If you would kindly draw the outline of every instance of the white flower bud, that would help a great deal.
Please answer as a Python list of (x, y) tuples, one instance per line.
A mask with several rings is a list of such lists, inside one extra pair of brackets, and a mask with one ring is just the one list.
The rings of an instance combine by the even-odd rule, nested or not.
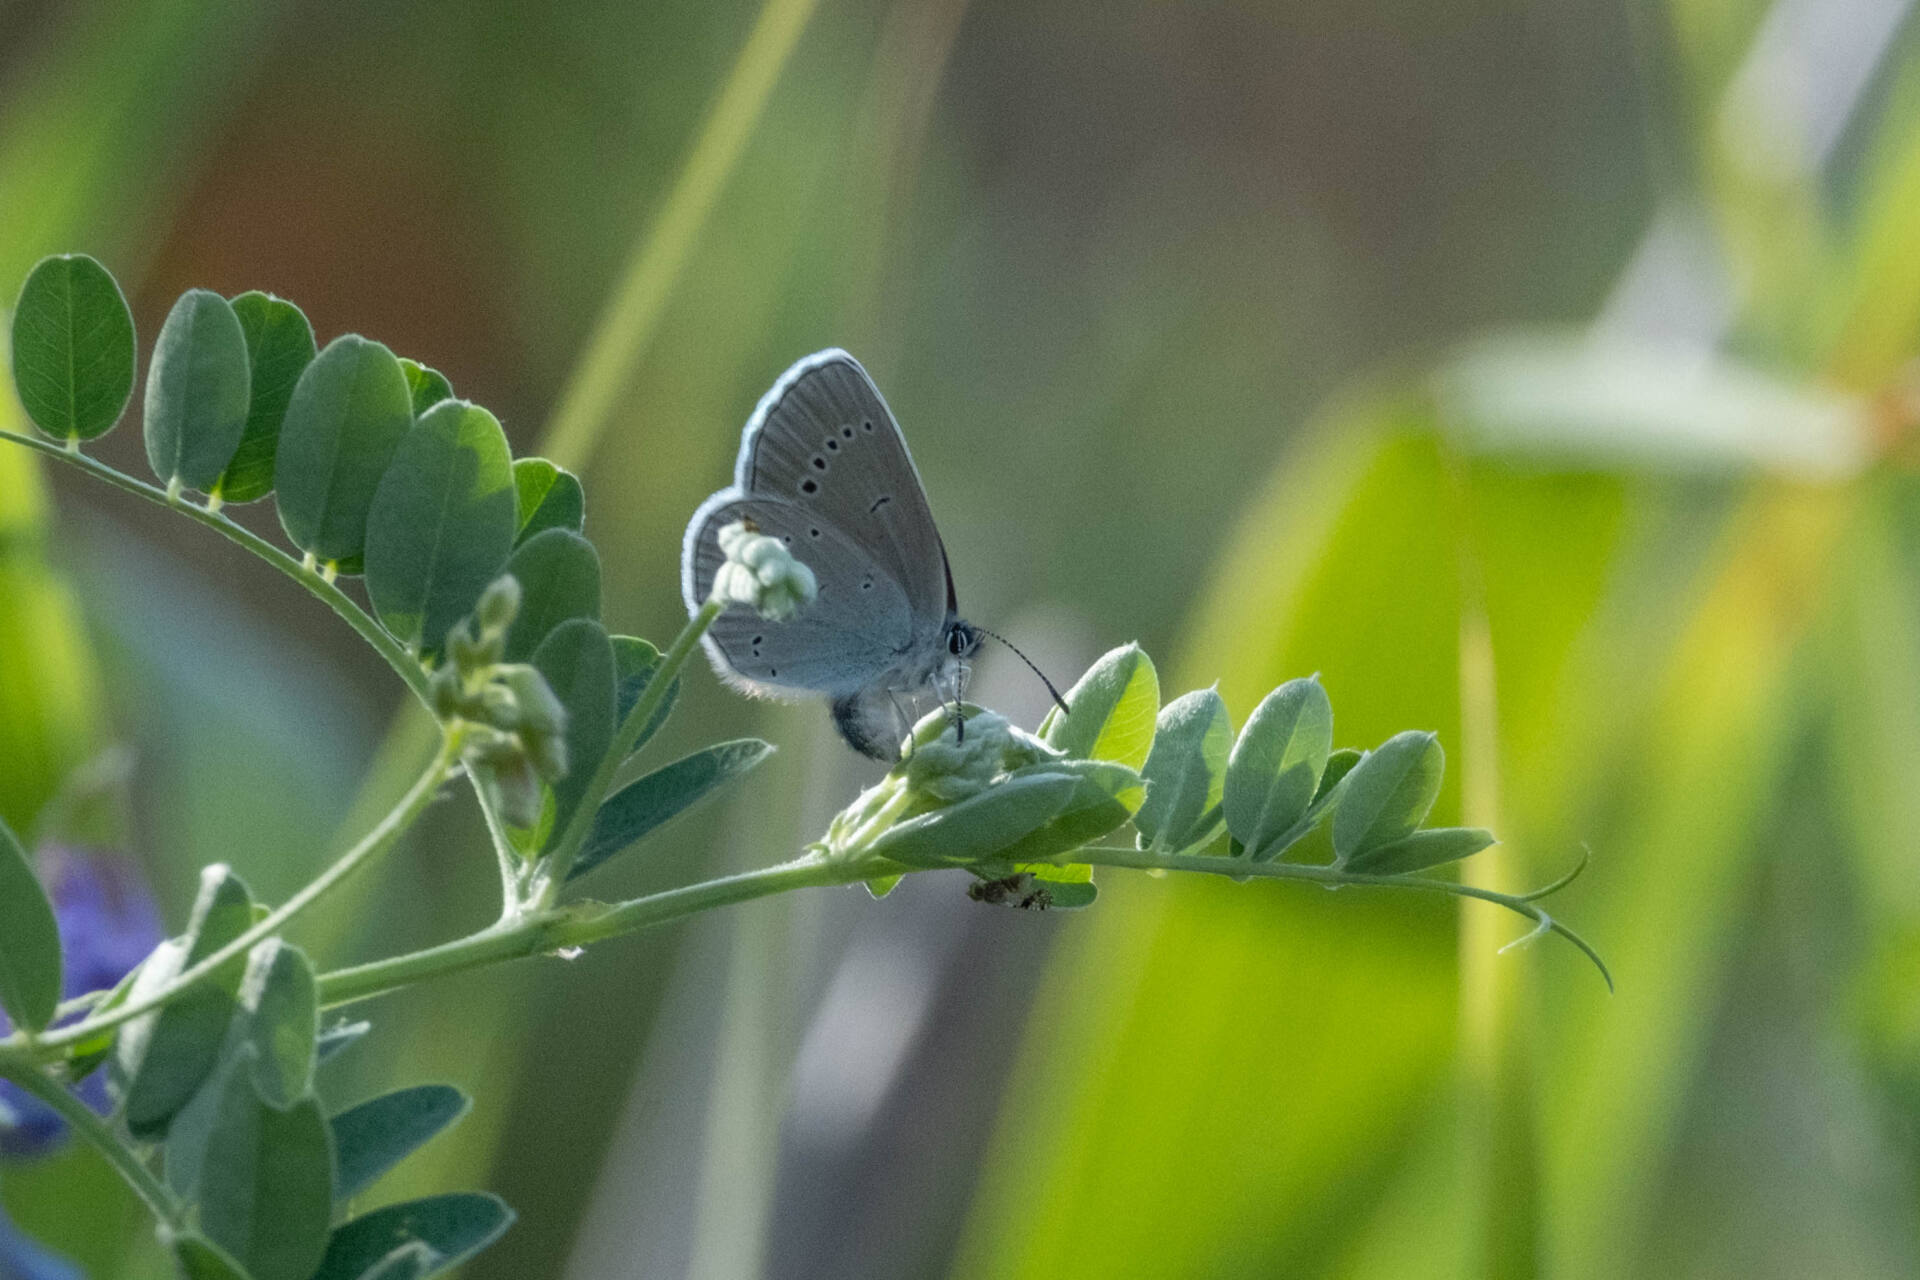
[(716, 574), (711, 597), (725, 604), (743, 604), (772, 621), (787, 621), (815, 599), (818, 586), (813, 572), (794, 557), (780, 539), (759, 533), (743, 520), (721, 528), (717, 540), (727, 559)]

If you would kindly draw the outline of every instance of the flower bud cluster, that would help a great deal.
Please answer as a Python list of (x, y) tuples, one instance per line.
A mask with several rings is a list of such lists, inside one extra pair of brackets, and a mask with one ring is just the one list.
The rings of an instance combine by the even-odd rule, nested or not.
[(742, 604), (773, 621), (788, 621), (817, 597), (817, 581), (811, 569), (795, 558), (782, 539), (762, 534), (751, 521), (737, 521), (722, 528), (716, 538), (726, 559), (717, 572), (712, 586), (712, 598), (726, 605)]
[(528, 664), (503, 662), (506, 637), (521, 604), (521, 587), (512, 575), (504, 575), (486, 588), (472, 615), (448, 631), (445, 661), (431, 674), (429, 685), (432, 706), (441, 719), (467, 722), (464, 757), (469, 768), (486, 783), (504, 820), (514, 827), (530, 828), (539, 821), (544, 801), (544, 788), (567, 774), (566, 712), (538, 669)]

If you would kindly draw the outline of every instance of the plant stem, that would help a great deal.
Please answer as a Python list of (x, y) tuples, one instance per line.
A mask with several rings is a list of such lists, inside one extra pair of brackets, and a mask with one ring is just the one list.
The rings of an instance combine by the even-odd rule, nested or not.
[(728, 905), (802, 888), (850, 884), (901, 870), (881, 859), (832, 859), (812, 853), (786, 863), (651, 894), (616, 905), (588, 902), (573, 903), (492, 927), (469, 936), (417, 952), (323, 974), (318, 980), (322, 1005), (333, 1006), (371, 997), (421, 980), (509, 960), (581, 946)]
[(462, 734), (457, 728), (447, 733), (432, 763), (381, 822), (323, 873), (273, 911), (229, 943), (154, 992), (67, 1027), (45, 1033), (29, 1042), (17, 1036), (0, 1042), (0, 1049), (12, 1049), (37, 1057), (57, 1056), (57, 1051), (169, 1003), (187, 989), (208, 978), (263, 939), (280, 931), (287, 923), (370, 860), (393, 845), (433, 799), (458, 755)]
[(1319, 884), (1328, 887), (1377, 887), (1435, 892), (1492, 903), (1536, 922), (1536, 932), (1553, 932), (1567, 939), (1596, 966), (1611, 992), (1613, 985), (1609, 970), (1594, 949), (1582, 938), (1536, 904), (1541, 894), (1509, 894), (1461, 882), (1406, 875), (1385, 875), (1351, 872), (1336, 866), (1271, 862), (1255, 863), (1243, 859), (1185, 853), (1171, 854), (1122, 847), (1086, 846), (1050, 860), (1060, 864), (1080, 863), (1134, 869), (1201, 872), (1242, 880), (1250, 878), (1284, 879)]
[(151, 1172), (131, 1148), (122, 1142), (109, 1126), (79, 1098), (31, 1062), (11, 1055), (0, 1058), (0, 1074), (47, 1104), (82, 1138), (96, 1148), (134, 1189), (163, 1223), (175, 1227), (182, 1221), (183, 1207), (164, 1183)]
[(529, 901), (539, 910), (552, 905), (592, 827), (593, 823), (615, 777), (646, 725), (650, 723), (700, 639), (726, 606), (710, 599), (693, 615), (672, 642), (633, 708), (617, 729), (609, 749), (604, 753), (558, 844), (544, 858)]
[(427, 698), (426, 676), (419, 663), (374, 619), (335, 584), (288, 553), (225, 516), (191, 502), (170, 498), (166, 490), (128, 475), (85, 454), (33, 436), (0, 430), (0, 439), (35, 450), (123, 490), (190, 517), (259, 557), (324, 602), (379, 653), (424, 704)]
[(763, 112), (771, 92), (817, 4), (817, 0), (767, 0), (660, 213), (634, 251), (619, 284), (600, 317), (542, 438), (542, 450), (557, 464), (579, 470), (589, 458), (614, 406), (627, 390), (660, 315), (714, 205)]

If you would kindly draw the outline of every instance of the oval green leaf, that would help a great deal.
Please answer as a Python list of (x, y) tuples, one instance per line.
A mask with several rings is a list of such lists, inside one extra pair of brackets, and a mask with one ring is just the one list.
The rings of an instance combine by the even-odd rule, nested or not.
[(750, 771), (774, 751), (772, 745), (756, 739), (744, 739), (711, 745), (639, 778), (607, 799), (595, 816), (594, 824), (567, 877), (574, 879), (620, 853), (683, 812), (723, 784)]
[(252, 1280), (244, 1268), (228, 1254), (203, 1236), (195, 1232), (174, 1237), (171, 1244), (171, 1252), (180, 1271), (187, 1280)]
[(377, 489), (400, 443), (413, 424), (410, 388), (399, 362), (387, 347), (357, 335), (346, 335), (332, 341), (301, 373), (288, 403), (275, 453), (274, 474), (281, 523), (293, 545), (324, 562), (351, 562), (363, 557), (369, 511)]
[(38, 1032), (52, 1021), (61, 995), (62, 953), (58, 924), (49, 899), (34, 872), (24, 848), (4, 821), (0, 821), (0, 1005), (15, 1024)]
[[(1109, 761), (1067, 761), (1027, 766), (1037, 772), (1067, 771), (1077, 782), (1064, 803), (1042, 823), (1000, 851), (997, 855), (1016, 863), (1039, 862), (1071, 851), (1105, 835), (1127, 822), (1140, 807), (1146, 790), (1141, 776), (1129, 767)], [(1080, 864), (1070, 867), (1027, 867), (1040, 878), (1064, 884), (1090, 883), (1092, 868)]]
[(1197, 840), (1202, 818), (1221, 802), (1228, 757), (1233, 741), (1228, 710), (1216, 688), (1191, 692), (1169, 703), (1159, 714), (1154, 740), (1141, 773), (1147, 784), (1146, 797), (1134, 818), (1141, 848), (1178, 850)]
[(521, 606), (507, 635), (505, 653), (507, 661), (524, 662), (557, 625), (574, 618), (600, 619), (601, 613), (601, 565), (596, 551), (587, 540), (574, 533), (558, 528), (544, 531), (514, 548), (505, 568), (521, 584)]
[(963, 866), (991, 859), (1047, 822), (1073, 799), (1081, 780), (1071, 772), (1059, 771), (1014, 776), (962, 801), (895, 825), (872, 844), (870, 852), (908, 866), (930, 867)]
[(449, 628), (470, 612), (483, 590), (498, 576), (512, 548), (515, 506), (508, 444), (499, 424), (490, 412), (466, 402), (451, 400), (433, 407), (403, 439), (381, 480), (367, 515), (365, 569), (368, 592), (380, 620), (395, 636), (419, 653), (435, 653)]
[(319, 1016), (316, 980), (311, 965), (300, 949), (274, 937), (253, 946), (238, 994), (238, 1004), (246, 1018), (247, 1041), (254, 1047), (257, 1082), (262, 1096), (275, 1105), (285, 1106), (310, 1091), (316, 1058)]
[[(616, 723), (622, 723), (643, 694), (661, 659), (660, 651), (646, 640), (630, 636), (613, 636), (612, 643), (614, 648), (618, 678)], [(629, 755), (637, 754), (657, 732), (675, 707), (681, 688), (680, 678), (675, 677), (658, 709), (636, 739)]]
[[(246, 963), (238, 956), (218, 974), (160, 1009), (132, 1021), (121, 1035), (116, 1061), (126, 1082), (122, 1107), (129, 1131), (142, 1139), (159, 1137), (217, 1066), (235, 1006), (235, 995)], [(239, 937), (253, 922), (253, 902), (244, 884), (227, 866), (217, 864), (203, 869), (200, 888), (186, 932), (178, 941), (182, 948), (177, 966), (147, 964), (135, 986), (133, 998), (141, 998), (150, 976), (159, 987)]]
[(1315, 678), (1290, 680), (1269, 694), (1253, 712), (1229, 756), (1222, 798), (1223, 814), (1228, 830), (1255, 858), (1270, 847), (1287, 842), (1311, 804), (1331, 752), (1332, 712), (1328, 696)]
[(550, 528), (562, 528), (578, 533), (584, 528), (584, 493), (578, 478), (545, 458), (517, 459), (514, 464), (518, 525), (517, 542), (523, 542)]
[(250, 365), (250, 396), (246, 424), (237, 449), (213, 491), (226, 503), (246, 503), (265, 497), (274, 490), (276, 452), (282, 427), (297, 381), (316, 355), (315, 337), (307, 319), (296, 305), (265, 292), (251, 291), (233, 298), (231, 305), (244, 333)]
[(1371, 874), (1394, 875), (1416, 872), (1471, 856), (1492, 845), (1496, 841), (1491, 831), (1475, 828), (1435, 828), (1416, 831), (1394, 842), (1354, 854), (1346, 863), (1347, 870)]
[(333, 1117), (331, 1124), (336, 1155), (334, 1197), (340, 1203), (359, 1195), (410, 1154), (466, 1114), (471, 1101), (460, 1090), (445, 1084), (430, 1084), (401, 1089), (363, 1102)]
[(1438, 796), (1444, 768), (1444, 755), (1436, 735), (1430, 732), (1403, 731), (1363, 758), (1345, 778), (1333, 821), (1333, 841), (1336, 858), (1344, 864), (1359, 854), (1397, 842), (1417, 829)]
[(1144, 764), (1152, 744), (1159, 705), (1157, 674), (1150, 658), (1134, 643), (1109, 651), (1086, 672), (1065, 697), (1071, 712), (1062, 716), (1056, 708), (1041, 725), (1040, 737), (1072, 758), (1113, 761), (1138, 771)]
[(422, 415), (435, 404), (452, 398), (453, 393), (450, 381), (438, 371), (409, 358), (400, 358), (400, 364), (407, 380), (413, 413), (417, 417)]
[(550, 837), (557, 840), (566, 830), (590, 780), (610, 747), (615, 727), (616, 671), (612, 645), (600, 623), (587, 619), (575, 619), (558, 626), (541, 644), (531, 659), (567, 712), (566, 737), (568, 773), (552, 787), (555, 805)]
[(350, 1220), (331, 1234), (323, 1261), (311, 1280), (358, 1280), (388, 1260), (396, 1251), (415, 1241), (427, 1247), (434, 1257), (429, 1270), (405, 1274), (430, 1275), (445, 1270), (479, 1251), (503, 1233), (513, 1220), (513, 1212), (496, 1197), (482, 1193), (451, 1193), (390, 1205)]
[(94, 258), (77, 254), (43, 258), (27, 276), (16, 304), (11, 327), (11, 356), (15, 387), (28, 416), (43, 433), (60, 440), (95, 438), (116, 424), (131, 398), (136, 372), (135, 332), (130, 311), (113, 276)]
[(282, 1110), (263, 1100), (254, 1087), (255, 1073), (243, 1063), (226, 1074), (218, 1114), (208, 1134), (198, 1182), (199, 1229), (258, 1280), (308, 1280), (327, 1249), (332, 1210), (333, 1161), (331, 1135), (317, 1100), (309, 1096)]
[(144, 430), (147, 457), (155, 475), (170, 486), (211, 491), (237, 451), (249, 417), (251, 375), (246, 335), (232, 307), (222, 296), (201, 288), (185, 292), (172, 307), (156, 342), (146, 384)]

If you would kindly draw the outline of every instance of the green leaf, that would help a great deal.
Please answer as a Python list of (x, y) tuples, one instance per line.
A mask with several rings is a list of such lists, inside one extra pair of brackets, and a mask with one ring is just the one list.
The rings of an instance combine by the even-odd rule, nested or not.
[(1335, 788), (1339, 785), (1364, 756), (1364, 752), (1351, 748), (1335, 750), (1329, 757), (1314, 796), (1314, 805), (1319, 806), (1326, 802)]
[[(628, 636), (613, 636), (612, 643), (614, 648), (618, 678), (616, 723), (622, 723), (643, 694), (652, 674), (661, 663), (661, 654), (652, 644), (640, 638)], [(636, 739), (629, 755), (637, 754), (659, 730), (675, 707), (681, 688), (680, 680), (677, 676), (655, 714)]]
[[(245, 960), (237, 956), (222, 971), (172, 1002), (127, 1024), (120, 1037), (115, 1061), (125, 1085), (123, 1107), (127, 1127), (138, 1138), (158, 1138), (218, 1064)], [(217, 864), (203, 869), (200, 888), (186, 932), (177, 941), (181, 950), (163, 957), (158, 951), (143, 968), (133, 990), (136, 999), (160, 987), (237, 938), (253, 923), (252, 900), (245, 886), (227, 866)]]
[(532, 661), (566, 710), (567, 775), (553, 786), (555, 810), (551, 830), (555, 840), (564, 832), (584, 792), (611, 743), (615, 727), (615, 661), (609, 637), (597, 621), (576, 618), (557, 627), (536, 650)]
[(90, 439), (105, 433), (117, 422), (130, 399), (136, 374), (135, 336), (131, 314), (116, 282), (103, 266), (91, 257), (75, 254), (40, 260), (25, 280), (14, 311), (10, 338), (15, 388), (29, 417), (42, 432), (58, 440)]
[(876, 878), (864, 882), (871, 896), (874, 900), (885, 899), (898, 885), (904, 877), (900, 873)]
[(584, 493), (579, 480), (570, 472), (543, 458), (516, 459), (513, 470), (517, 499), (518, 542), (525, 542), (546, 529), (561, 528), (577, 533), (584, 529)]
[[(1041, 824), (1004, 849), (998, 855), (1016, 863), (1037, 862), (1076, 849), (1107, 834), (1126, 823), (1140, 807), (1146, 790), (1141, 776), (1132, 769), (1109, 761), (1069, 761), (1030, 766), (1032, 770), (1050, 772), (1066, 768), (1076, 779), (1076, 786), (1064, 804)], [(1043, 878), (1062, 884), (1090, 883), (1092, 868), (1046, 866), (1042, 869), (1030, 868)]]
[(601, 565), (594, 547), (577, 534), (558, 528), (546, 530), (518, 545), (507, 561), (506, 570), (518, 580), (522, 593), (521, 605), (506, 639), (506, 660), (523, 663), (553, 629), (571, 618), (599, 619), (601, 615)]
[(1344, 863), (1359, 854), (1397, 842), (1415, 830), (1425, 818), (1440, 790), (1445, 758), (1435, 733), (1407, 731), (1395, 735), (1360, 761), (1345, 779), (1342, 797), (1333, 817), (1333, 840), (1336, 858)]
[(361, 1194), (408, 1155), (466, 1114), (471, 1102), (460, 1090), (445, 1084), (428, 1084), (398, 1090), (369, 1100), (336, 1115), (331, 1122), (336, 1157), (334, 1198), (341, 1203)]
[(333, 340), (301, 373), (287, 407), (275, 453), (274, 474), (281, 523), (293, 545), (324, 562), (349, 562), (364, 556), (369, 511), (380, 481), (414, 421), (406, 376), (387, 347), (354, 334)]
[(316, 1058), (319, 1012), (316, 982), (311, 965), (298, 948), (271, 937), (252, 947), (238, 994), (238, 1003), (247, 1020), (247, 1039), (255, 1051), (257, 1082), (262, 1096), (275, 1105), (285, 1106), (310, 1091)]
[(1154, 741), (1141, 773), (1147, 784), (1146, 798), (1134, 818), (1140, 846), (1177, 850), (1199, 838), (1202, 818), (1221, 802), (1228, 757), (1233, 741), (1228, 709), (1216, 688), (1191, 692), (1169, 703), (1159, 714)]
[(1416, 831), (1394, 842), (1356, 853), (1346, 861), (1347, 870), (1372, 874), (1391, 875), (1415, 872), (1470, 856), (1492, 845), (1496, 839), (1490, 831), (1476, 828), (1434, 828)]
[(568, 877), (573, 880), (621, 852), (695, 804), (719, 786), (753, 769), (773, 751), (773, 746), (755, 738), (713, 744), (639, 778), (608, 798), (599, 811)]
[(253, 1055), (250, 1046), (243, 1048), (239, 1064), (225, 1075), (217, 1117), (209, 1133), (198, 1184), (199, 1224), (203, 1233), (243, 1265), (256, 1280), (307, 1280), (325, 1253), (332, 1214), (333, 1159), (330, 1132), (317, 1100), (309, 1096), (282, 1110), (261, 1098), (255, 1086), (256, 1072), (246, 1065)]
[(194, 1232), (173, 1237), (171, 1249), (176, 1264), (186, 1280), (252, 1280), (244, 1268), (228, 1254), (203, 1236)]
[(1039, 737), (1074, 758), (1114, 761), (1136, 770), (1144, 765), (1153, 740), (1159, 703), (1157, 675), (1149, 657), (1134, 643), (1109, 651), (1086, 672), (1065, 697), (1071, 713), (1051, 712), (1042, 724)]
[(895, 825), (874, 842), (870, 852), (906, 865), (925, 867), (963, 866), (988, 860), (1046, 822), (1073, 798), (1080, 780), (1070, 772), (1060, 771), (1012, 777), (957, 803)]
[(433, 407), (402, 441), (380, 483), (367, 518), (365, 573), (369, 595), (381, 620), (393, 634), (418, 652), (436, 652), (448, 629), (470, 612), (483, 590), (498, 576), (511, 551), (514, 529), (514, 499), (509, 448), (498, 421), (485, 410), (464, 401), (450, 400)]
[(4, 821), (0, 821), (0, 1005), (16, 1025), (38, 1032), (52, 1021), (60, 998), (62, 983), (62, 950), (57, 921), (48, 896), (38, 880), (24, 848)]
[(1264, 698), (1247, 722), (1229, 757), (1222, 799), (1224, 821), (1232, 835), (1255, 856), (1285, 839), (1301, 821), (1313, 800), (1331, 752), (1332, 712), (1326, 693), (1315, 678), (1289, 680)]
[(452, 1193), (391, 1205), (350, 1220), (331, 1234), (323, 1261), (311, 1280), (359, 1280), (408, 1243), (418, 1241), (433, 1252), (431, 1267), (417, 1275), (431, 1275), (457, 1264), (497, 1239), (513, 1221), (513, 1212), (496, 1197), (482, 1193)]
[(316, 1062), (325, 1062), (340, 1052), (356, 1043), (371, 1030), (370, 1022), (362, 1020), (351, 1022), (339, 1022), (320, 1031), (316, 1044)]
[(250, 366), (250, 396), (245, 428), (235, 453), (213, 490), (228, 503), (247, 503), (267, 496), (275, 488), (275, 459), (282, 427), (297, 381), (316, 356), (316, 343), (310, 324), (296, 305), (267, 293), (252, 291), (236, 296), (230, 303), (244, 333)]
[(433, 1272), (437, 1255), (429, 1246), (417, 1241), (405, 1244), (394, 1250), (369, 1269), (361, 1273), (360, 1280), (419, 1280)]
[(409, 358), (401, 358), (399, 362), (407, 381), (413, 415), (418, 418), (434, 405), (453, 397), (450, 381), (438, 371)]
[(144, 430), (147, 458), (156, 476), (169, 485), (210, 492), (235, 455), (249, 418), (251, 376), (246, 336), (232, 306), (219, 294), (196, 288), (183, 294), (171, 309), (155, 344), (146, 384)]
[[(1080, 846), (1126, 822), (1139, 803), (1144, 789), (1139, 775), (1124, 766), (1100, 761), (1065, 760), (1029, 766), (967, 799), (898, 824), (873, 843), (871, 852), (904, 864), (927, 867), (971, 865), (992, 861), (1039, 861)], [(1068, 871), (1062, 882), (1085, 883), (1085, 873)], [(1050, 865), (1045, 870), (1066, 871)]]

